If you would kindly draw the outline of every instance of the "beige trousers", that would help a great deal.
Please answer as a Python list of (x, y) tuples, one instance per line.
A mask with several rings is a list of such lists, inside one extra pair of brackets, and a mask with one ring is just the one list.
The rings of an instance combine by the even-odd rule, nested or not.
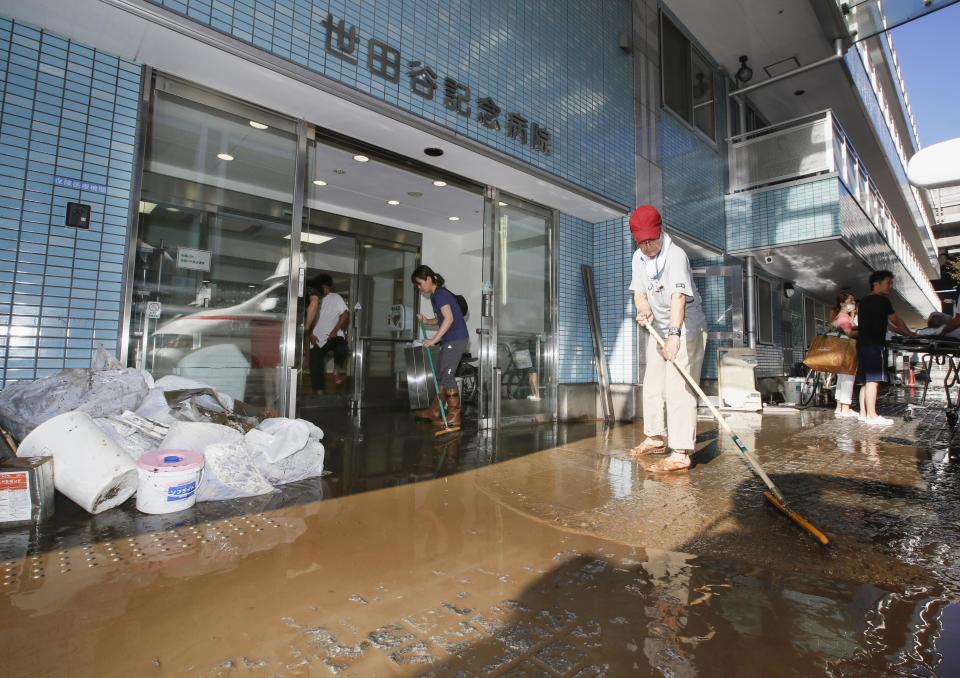
[[(675, 367), (664, 360), (659, 352), (656, 340), (648, 334), (646, 350), (646, 365), (642, 392), (644, 433), (648, 436), (666, 436), (668, 446), (674, 450), (692, 452), (695, 446), (698, 397)], [(699, 382), (707, 337), (707, 333), (703, 331), (681, 337), (680, 349), (675, 361), (689, 372), (693, 378)]]

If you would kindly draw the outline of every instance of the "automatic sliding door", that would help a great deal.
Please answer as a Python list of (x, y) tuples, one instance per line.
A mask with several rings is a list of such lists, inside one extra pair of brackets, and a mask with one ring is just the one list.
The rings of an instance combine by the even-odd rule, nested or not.
[(285, 407), (282, 349), (287, 313), (291, 223), (296, 179), (297, 123), (162, 76), (157, 76), (153, 97), (141, 197), (129, 349), (130, 363), (151, 371), (155, 377), (177, 375), (203, 382), (247, 403), (282, 413)]
[(409, 280), (418, 262), (418, 250), (398, 245), (361, 240), (359, 261), (358, 294), (360, 307), (356, 312), (357, 335), (354, 348), (358, 378), (353, 400), (355, 406), (394, 405), (407, 404), (406, 369), (403, 350), (414, 338), (415, 316), (415, 289)]
[(547, 420), (552, 417), (555, 389), (548, 349), (548, 337), (552, 335), (551, 292), (551, 256), (550, 245), (552, 216), (549, 212), (502, 195), (498, 199), (498, 229), (495, 245), (498, 249), (498, 266), (494, 288), (497, 313), (497, 366), (500, 372), (500, 415), (506, 419), (513, 418)]
[(554, 346), (556, 330), (553, 236), (555, 219), (551, 212), (492, 190), (487, 199), (484, 230), (484, 260), (485, 292), (481, 358), (482, 424), (492, 429), (502, 422), (545, 421), (552, 419), (556, 405), (555, 352)]

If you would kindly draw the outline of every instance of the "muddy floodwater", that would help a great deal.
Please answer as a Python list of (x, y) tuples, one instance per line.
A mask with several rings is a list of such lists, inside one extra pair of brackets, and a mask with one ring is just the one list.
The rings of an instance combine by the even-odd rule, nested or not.
[(91, 519), (58, 502), (56, 520), (39, 530), (0, 530), (0, 660), (3, 676), (627, 676), (960, 676), (960, 464), (943, 408), (934, 395), (924, 407), (889, 401), (881, 411), (897, 421), (885, 430), (834, 418), (829, 411), (730, 414), (731, 422), (797, 511), (832, 538), (824, 549), (763, 499), (760, 484), (709, 419), (701, 420), (696, 461), (691, 471), (665, 477), (650, 476), (628, 451), (641, 437), (640, 426), (582, 424), (519, 429), (486, 436), (471, 432), (437, 445), (427, 429), (392, 416), (327, 426), (329, 476), (297, 484), (266, 498), (203, 505), (181, 514), (141, 517), (129, 505)]

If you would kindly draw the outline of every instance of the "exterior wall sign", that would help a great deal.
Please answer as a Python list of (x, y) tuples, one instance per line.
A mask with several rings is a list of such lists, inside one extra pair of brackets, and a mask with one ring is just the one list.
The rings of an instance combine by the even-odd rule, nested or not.
[(182, 269), (210, 272), (211, 256), (211, 251), (179, 247), (177, 251), (177, 267)]
[[(506, 111), (503, 129), (501, 123), (502, 108), (491, 98), (486, 96), (473, 99), (470, 85), (445, 76), (441, 82), (437, 74), (431, 66), (418, 60), (409, 60), (405, 66), (411, 92), (427, 100), (433, 100), (436, 91), (440, 88), (445, 109), (463, 117), (470, 118), (474, 113), (473, 104), (476, 105), (476, 120), (484, 127), (498, 131), (502, 129), (508, 137), (547, 156), (552, 155), (551, 132), (535, 122), (530, 122), (522, 113)], [(331, 12), (322, 23), (326, 31), (325, 52), (354, 65), (358, 64), (358, 31), (355, 25), (347, 26), (345, 19), (336, 20)], [(367, 40), (366, 68), (374, 75), (393, 83), (399, 83), (402, 73), (402, 61), (400, 51), (375, 37)]]
[(107, 187), (106, 185), (83, 181), (64, 177), (54, 176), (54, 185), (69, 188), (77, 189), (102, 194), (107, 194)]

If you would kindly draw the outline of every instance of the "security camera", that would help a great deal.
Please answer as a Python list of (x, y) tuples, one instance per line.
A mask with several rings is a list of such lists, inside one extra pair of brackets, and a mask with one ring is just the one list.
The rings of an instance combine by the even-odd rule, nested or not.
[(764, 257), (764, 262), (767, 264), (772, 264), (774, 260), (773, 256), (768, 255)]

